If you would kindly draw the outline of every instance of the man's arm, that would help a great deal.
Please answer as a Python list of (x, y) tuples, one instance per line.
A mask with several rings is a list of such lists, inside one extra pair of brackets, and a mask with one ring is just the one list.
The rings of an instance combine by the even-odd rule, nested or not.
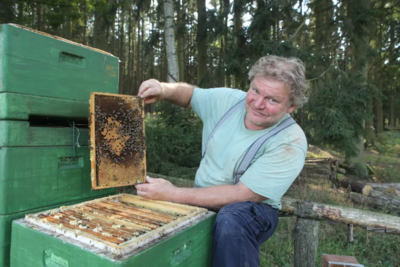
[(160, 83), (158, 80), (152, 79), (145, 81), (140, 86), (138, 95), (144, 98), (144, 102), (147, 104), (154, 103), (161, 100), (165, 100), (175, 105), (182, 107), (189, 108), (191, 107), (190, 103), (193, 93), (195, 86), (185, 83)]
[(219, 209), (228, 204), (235, 202), (249, 201), (260, 202), (268, 198), (256, 194), (240, 182), (235, 185), (219, 185), (201, 188), (182, 188), (176, 187), (166, 180), (159, 178), (153, 178), (147, 177), (147, 184), (136, 185), (138, 195), (147, 198), (159, 200), (170, 201), (178, 203), (187, 204), (209, 208)]

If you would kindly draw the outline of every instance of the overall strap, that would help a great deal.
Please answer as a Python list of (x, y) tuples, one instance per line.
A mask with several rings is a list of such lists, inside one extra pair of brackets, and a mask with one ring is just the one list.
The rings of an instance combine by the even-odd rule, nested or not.
[(218, 128), (235, 112), (243, 107), (244, 107), (245, 101), (245, 99), (243, 99), (233, 106), (220, 120), (214, 128), (210, 135), (209, 136), (205, 144), (205, 149), (203, 153), (202, 158), (204, 158), (207, 148), (209, 142)]
[(236, 172), (236, 174), (234, 178), (234, 184), (237, 184), (241, 176), (243, 175), (250, 165), (251, 162), (258, 151), (265, 142), (268, 139), (273, 136), (277, 134), (284, 129), (296, 123), (292, 117), (290, 117), (284, 121), (277, 126), (277, 127), (265, 134), (259, 138), (252, 144), (243, 158)]

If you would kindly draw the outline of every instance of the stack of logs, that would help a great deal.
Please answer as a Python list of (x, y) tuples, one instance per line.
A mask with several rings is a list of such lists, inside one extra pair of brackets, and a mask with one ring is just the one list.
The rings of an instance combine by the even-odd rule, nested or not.
[(400, 214), (400, 183), (370, 183), (345, 176), (338, 180), (338, 184), (342, 187), (349, 189), (349, 195), (352, 201), (359, 204), (364, 204), (377, 209), (384, 210), (390, 213)]
[[(307, 179), (319, 178), (330, 180), (334, 188), (344, 188), (348, 190), (350, 199), (355, 203), (368, 206), (377, 209), (392, 213), (396, 215), (400, 215), (400, 183), (375, 183), (358, 179), (356, 175), (349, 174), (348, 167), (344, 168), (337, 159), (325, 158), (308, 158), (306, 162), (303, 170), (297, 179), (297, 182), (301, 181), (307, 177)], [(338, 177), (338, 173), (346, 174)]]

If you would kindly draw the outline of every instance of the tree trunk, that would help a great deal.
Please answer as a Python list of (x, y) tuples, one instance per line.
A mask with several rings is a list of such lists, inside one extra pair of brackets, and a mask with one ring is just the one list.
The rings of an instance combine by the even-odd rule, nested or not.
[(143, 37), (141, 33), (141, 24), (142, 26), (141, 20), (142, 19), (138, 18), (137, 25), (137, 37), (136, 56), (136, 66), (135, 83), (135, 87), (139, 87), (139, 86), (141, 79), (141, 74), (140, 76), (141, 68), (141, 58), (142, 54), (141, 53), (141, 49), (142, 39)]
[(125, 72), (126, 68), (126, 61), (124, 48), (125, 42), (125, 33), (124, 29), (125, 25), (125, 7), (123, 4), (121, 7), (120, 18), (121, 24), (120, 22), (119, 37), (119, 53), (118, 53), (120, 61), (120, 70), (119, 91), (122, 92), (127, 90), (125, 88), (126, 84), (126, 80), (127, 76)]
[(185, 64), (186, 58), (185, 54), (186, 48), (186, 37), (185, 39), (186, 31), (186, 18), (185, 20), (186, 12), (186, 5), (185, 0), (178, 0), (177, 11), (178, 22), (177, 39), (178, 37), (177, 44), (178, 61), (179, 69), (179, 81), (185, 81)]
[(197, 70), (197, 85), (201, 87), (205, 85), (206, 81), (205, 77), (207, 72), (207, 28), (206, 5), (206, 0), (197, 0), (198, 21), (197, 28), (197, 65), (198, 63)]
[(318, 235), (320, 223), (318, 220), (299, 218), (298, 216), (294, 232), (293, 241), (294, 239), (294, 267), (314, 267), (316, 262), (316, 258), (318, 246)]
[(36, 3), (36, 8), (37, 24), (37, 30), (42, 31), (43, 31), (42, 22), (43, 24), (43, 11), (42, 7), (43, 8), (41, 3)]
[(168, 67), (168, 75), (167, 82), (179, 82), (179, 72), (177, 58), (175, 42), (175, 36), (173, 18), (174, 20), (174, 7), (173, 0), (164, 0), (164, 9), (165, 27), (164, 31), (165, 37), (165, 44), (167, 57)]
[[(369, 38), (368, 19), (364, 19), (368, 16), (370, 8), (370, 0), (358, 0), (348, 4), (351, 10), (350, 14), (353, 18), (353, 24), (354, 28), (353, 32), (354, 38), (351, 39), (352, 43), (354, 60), (352, 66), (352, 73), (353, 77), (359, 80), (359, 86), (362, 86), (367, 91), (367, 75), (368, 71), (367, 66), (367, 54), (369, 46)], [(368, 174), (364, 158), (364, 136), (359, 134), (357, 146), (358, 154), (350, 160), (356, 165), (360, 176), (366, 177)], [(361, 127), (365, 130), (365, 121), (361, 121)], [(366, 110), (363, 111), (365, 114)]]

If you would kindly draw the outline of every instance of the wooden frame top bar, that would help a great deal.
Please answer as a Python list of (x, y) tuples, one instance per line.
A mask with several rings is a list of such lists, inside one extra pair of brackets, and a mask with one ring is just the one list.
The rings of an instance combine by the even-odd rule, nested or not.
[(185, 205), (168, 202), (150, 200), (137, 196), (126, 194), (120, 194), (114, 196), (98, 199), (34, 214), (29, 214), (25, 216), (25, 221), (43, 228), (57, 233), (82, 243), (117, 254), (125, 254), (144, 246), (151, 244), (164, 235), (169, 234), (202, 218), (208, 213), (207, 209)]

